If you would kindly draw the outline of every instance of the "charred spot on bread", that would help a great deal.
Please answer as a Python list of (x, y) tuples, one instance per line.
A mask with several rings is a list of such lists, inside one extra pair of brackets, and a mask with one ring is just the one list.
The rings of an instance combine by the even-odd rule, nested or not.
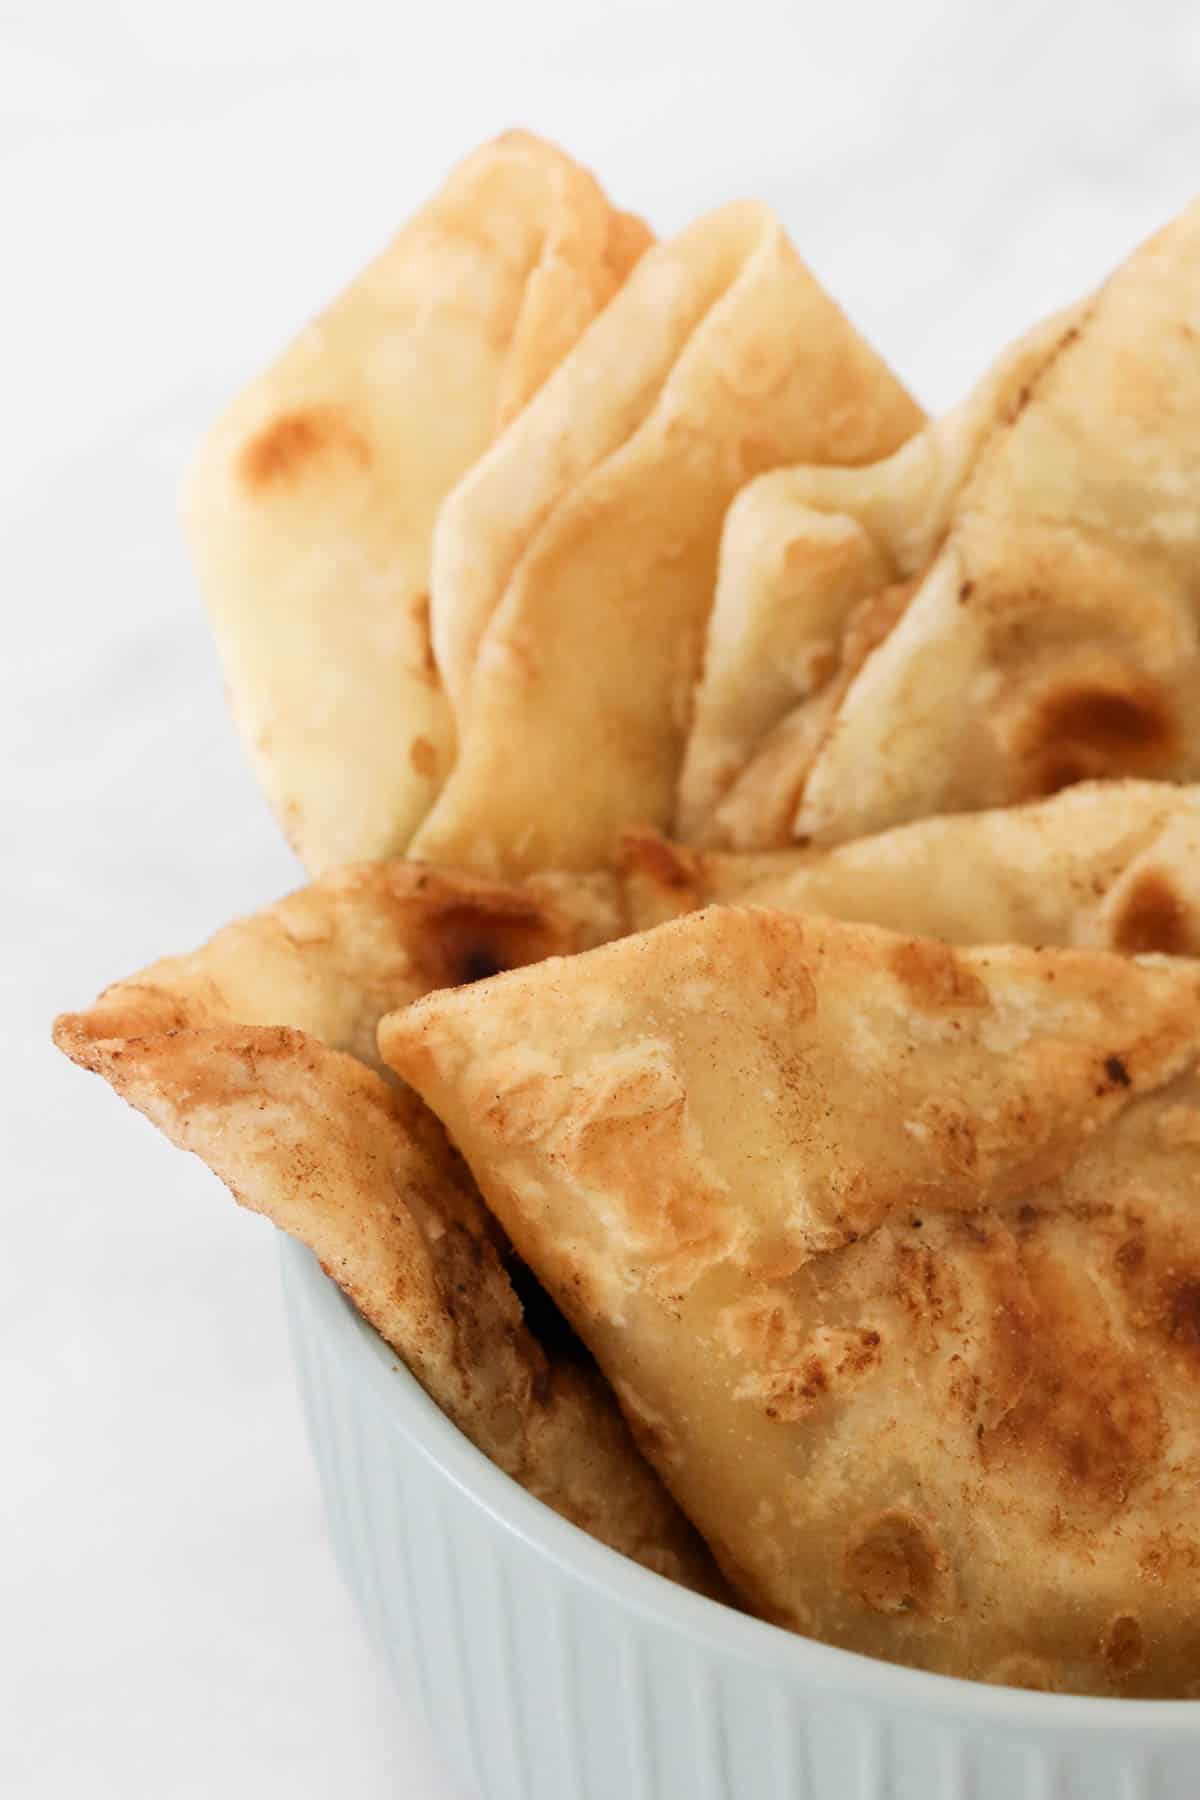
[(291, 486), (305, 476), (310, 469), (332, 456), (341, 456), (364, 470), (372, 464), (371, 448), (361, 433), (337, 407), (318, 404), (280, 414), (243, 444), (236, 467), (243, 485), (254, 495)]

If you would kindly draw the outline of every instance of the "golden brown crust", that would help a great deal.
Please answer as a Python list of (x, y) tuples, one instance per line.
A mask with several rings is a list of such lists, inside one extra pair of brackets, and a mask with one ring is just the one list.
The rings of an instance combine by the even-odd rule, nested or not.
[(915, 1613), (934, 1619), (950, 1618), (956, 1606), (947, 1557), (936, 1538), (931, 1522), (902, 1508), (891, 1508), (856, 1523), (844, 1548), (843, 1586), (871, 1610), (887, 1615)]
[(409, 845), (490, 877), (397, 862), (345, 867), (183, 957), (165, 959), (55, 1025), (56, 1043), (217, 1172), (240, 1203), (300, 1238), (473, 1443), (558, 1512), (650, 1567), (721, 1597), (724, 1576), (764, 1619), (910, 1665), (1045, 1690), (1199, 1697), (1200, 1569), (1200, 964), (1200, 793), (1200, 707), (1196, 564), (1200, 548), (1200, 201), (1137, 253), (1095, 296), (1022, 338), (955, 413), (931, 424), (808, 274), (764, 207), (728, 206), (661, 247), (562, 152), (520, 131), (485, 146), (218, 424), (199, 460), (186, 507), (236, 708), (284, 827), (312, 869)]
[(439, 1125), (411, 1092), (365, 1064), (380, 1013), (450, 981), (468, 981), (591, 941), (604, 917), (604, 891), (583, 882), (579, 915), (572, 918), (570, 883), (543, 884), (543, 894), (395, 863), (343, 871), (222, 932), (199, 952), (167, 960), (107, 991), (91, 1010), (59, 1019), (54, 1040), (79, 1065), (98, 1073), (177, 1144), (201, 1156), (243, 1204), (304, 1241), (452, 1420), (498, 1465), (566, 1517), (653, 1569), (720, 1596), (724, 1591), (702, 1546), (639, 1455), (606, 1387), (596, 1373), (546, 1353), (530, 1332), (498, 1249), (496, 1229)]
[(609, 1372), (640, 1442), (751, 1606), (810, 1635), (929, 1669), (1073, 1691), (1163, 1696), (1192, 1693), (1200, 1583), (1200, 1533), (1191, 1499), (1200, 1471), (1200, 974), (1192, 964), (1091, 952), (919, 944), (870, 927), (722, 906), (596, 950), (423, 1001), (381, 1023), (381, 1051), (443, 1118), (497, 1216)]
[(1152, 953), (1193, 956), (1200, 954), (1200, 922), (1194, 915), (1190, 897), (1166, 870), (1149, 867), (1136, 877), (1122, 901), (1118, 915), (1114, 921), (1114, 947), (1131, 954)]

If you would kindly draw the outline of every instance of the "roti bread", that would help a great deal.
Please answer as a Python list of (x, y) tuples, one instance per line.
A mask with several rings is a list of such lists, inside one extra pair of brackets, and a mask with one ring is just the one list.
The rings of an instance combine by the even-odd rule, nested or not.
[(364, 1061), (382, 1011), (438, 984), (587, 942), (592, 928), (589, 895), (579, 922), (525, 894), (401, 864), (332, 876), (250, 919), (237, 922), (192, 955), (166, 960), (106, 991), (92, 1009), (57, 1020), (54, 1041), (80, 1066), (98, 1073), (175, 1143), (200, 1155), (245, 1206), (302, 1240), (452, 1420), (501, 1468), (570, 1520), (648, 1567), (719, 1597), (727, 1593), (703, 1547), (638, 1453), (600, 1375), (556, 1342), (541, 1344), (527, 1325), (510, 1276), (508, 1248), (437, 1122), (409, 1090)]
[(376, 259), (227, 410), (203, 444), (185, 489), (185, 523), (237, 720), (264, 791), (309, 873), (402, 851), (446, 775), (453, 755), (453, 724), (429, 643), (429, 560), (434, 521), (441, 502), (617, 289), (652, 237), (643, 223), (612, 208), (594, 179), (556, 147), (525, 132), (511, 132), (474, 152)]
[(739, 202), (709, 215), (651, 251), (531, 404), (447, 503), (437, 534), (433, 590), (434, 645), (457, 715), (458, 753), (454, 770), (410, 846), (413, 856), (513, 877), (540, 868), (591, 869), (609, 861), (621, 830), (634, 823), (669, 827), (705, 624), (712, 601), (721, 521), (738, 487), (765, 469), (797, 460), (867, 463), (896, 447), (923, 422), (917, 405), (808, 272), (767, 207)]
[(1200, 481), (1200, 203), (1196, 203), (1134, 253), (1072, 321), (987, 434), (956, 499), (944, 543), (878, 640), (782, 722), (724, 798), (708, 838), (749, 848), (783, 840), (838, 843), (916, 818), (1035, 799), (1081, 779), (1129, 776), (1187, 781), (1200, 775), (1200, 666), (1196, 606), (1200, 518), (1191, 499)]
[[(891, 456), (867, 468), (800, 467), (773, 471), (747, 484), (731, 505), (722, 533), (718, 577), (679, 789), (676, 829), (680, 839), (754, 849), (789, 841), (797, 744), (791, 716), (803, 700), (804, 729), (816, 742), (850, 677), (903, 611), (914, 578), (926, 570), (945, 536), (956, 498), (994, 422), (1005, 415), (1082, 308), (1042, 321), (1003, 356), (961, 405), (925, 426)], [(714, 812), (749, 762), (770, 743), (772, 753), (757, 760), (753, 777), (713, 818)], [(774, 785), (767, 778), (772, 762), (781, 762), (785, 780)], [(771, 734), (783, 726), (778, 746)]]
[(870, 927), (718, 906), (629, 939), (428, 998), (382, 1022), (381, 1052), (444, 1121), (491, 1207), (604, 1367), (644, 1448), (749, 1605), (774, 1621), (842, 1646), (945, 1673), (1080, 1692), (1175, 1696), (1197, 1693), (1200, 1534), (1193, 1497), (1200, 1474), (1200, 968), (1180, 960), (1004, 946), (963, 950)]

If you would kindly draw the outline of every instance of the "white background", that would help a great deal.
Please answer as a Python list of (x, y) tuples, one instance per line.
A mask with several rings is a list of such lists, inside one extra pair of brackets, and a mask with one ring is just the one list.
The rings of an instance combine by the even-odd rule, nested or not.
[(294, 3), (154, 0), (0, 3), (0, 1124), (6, 1165), (0, 1271), (0, 1793), (31, 1800), (253, 1796), (255, 1800), (449, 1800), (422, 1726), (376, 1670), (334, 1572), (290, 1381), (269, 1229), (237, 1212), (214, 1180), (47, 1048), (50, 1014), (296, 884), (297, 873), (243, 767), (175, 524), (174, 491), (187, 455), (215, 409), (354, 270), (469, 146), (514, 122), (545, 130), (597, 168), (613, 195), (667, 231), (716, 201), (751, 192), (772, 200), (820, 275), (932, 408), (954, 400), (1008, 336), (1084, 287), (1200, 186), (1200, 11), (1186, 0), (785, 4), (783, 0), (544, 0)]

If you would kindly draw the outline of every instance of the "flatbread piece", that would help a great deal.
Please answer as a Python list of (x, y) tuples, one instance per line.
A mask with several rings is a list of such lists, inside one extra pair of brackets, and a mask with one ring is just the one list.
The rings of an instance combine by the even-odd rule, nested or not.
[(1002, 947), (962, 950), (865, 926), (720, 906), (590, 952), (430, 997), (382, 1022), (381, 1051), (445, 1122), (496, 1215), (595, 1353), (643, 1446), (748, 1603), (765, 1617), (835, 1644), (943, 1673), (1071, 1691), (1151, 1696), (1196, 1696), (1200, 1579), (1200, 968), (1180, 960)]

